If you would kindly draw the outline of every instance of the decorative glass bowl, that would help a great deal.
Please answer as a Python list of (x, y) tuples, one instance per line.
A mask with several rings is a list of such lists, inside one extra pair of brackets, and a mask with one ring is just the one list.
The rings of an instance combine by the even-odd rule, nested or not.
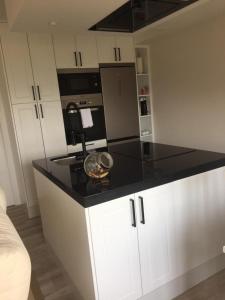
[(98, 179), (103, 178), (108, 175), (109, 172), (113, 165), (113, 159), (111, 155), (109, 153), (105, 152), (92, 152), (94, 153), (90, 153), (86, 158), (84, 162), (84, 169), (86, 174), (90, 177)]

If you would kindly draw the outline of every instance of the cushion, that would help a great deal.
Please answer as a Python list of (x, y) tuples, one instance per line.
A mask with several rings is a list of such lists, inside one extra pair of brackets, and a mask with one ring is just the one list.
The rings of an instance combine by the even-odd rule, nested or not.
[(5, 195), (2, 189), (1, 188), (0, 186), (0, 206), (6, 213), (6, 202)]
[(30, 285), (31, 267), (30, 259), (28, 254), (19, 236), (12, 223), (8, 217), (5, 213), (5, 208), (0, 208), (0, 300), (27, 300), (29, 292)]

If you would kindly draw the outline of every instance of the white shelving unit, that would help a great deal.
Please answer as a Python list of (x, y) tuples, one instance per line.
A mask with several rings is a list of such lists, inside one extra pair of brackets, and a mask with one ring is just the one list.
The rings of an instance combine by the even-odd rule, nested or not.
[[(152, 112), (152, 105), (151, 101), (152, 99), (151, 90), (150, 77), (149, 54), (149, 48), (146, 46), (135, 46), (136, 64), (136, 68), (137, 92), (137, 96), (139, 112), (140, 136), (142, 141), (147, 141), (151, 142), (154, 140), (153, 135)], [(141, 59), (141, 64), (140, 62)]]

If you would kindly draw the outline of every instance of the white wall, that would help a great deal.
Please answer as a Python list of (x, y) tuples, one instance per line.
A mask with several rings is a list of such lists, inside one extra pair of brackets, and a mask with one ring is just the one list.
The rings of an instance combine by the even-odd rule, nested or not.
[(225, 152), (225, 20), (221, 19), (217, 19), (193, 28), (186, 29), (178, 33), (151, 41), (150, 45), (151, 53), (151, 68), (153, 92), (153, 108), (154, 118), (155, 140), (159, 142)]

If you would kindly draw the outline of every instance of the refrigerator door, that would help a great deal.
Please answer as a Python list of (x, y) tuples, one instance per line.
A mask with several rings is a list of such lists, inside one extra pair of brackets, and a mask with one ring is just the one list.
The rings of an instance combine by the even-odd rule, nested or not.
[(108, 68), (101, 68), (100, 70), (102, 86), (103, 99), (105, 115), (107, 138), (108, 141), (130, 138), (135, 137), (139, 137), (138, 103), (137, 102), (136, 77), (135, 71), (135, 67), (114, 67)]

